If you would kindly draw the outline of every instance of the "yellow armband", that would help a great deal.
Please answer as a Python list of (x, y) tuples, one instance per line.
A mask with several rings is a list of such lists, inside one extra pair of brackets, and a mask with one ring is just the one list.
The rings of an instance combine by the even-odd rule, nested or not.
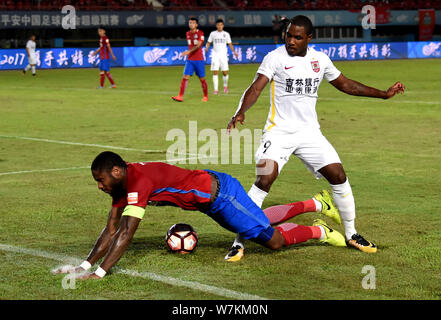
[(130, 216), (142, 219), (145, 213), (145, 209), (141, 207), (131, 205), (127, 205), (124, 210), (122, 214), (122, 216)]

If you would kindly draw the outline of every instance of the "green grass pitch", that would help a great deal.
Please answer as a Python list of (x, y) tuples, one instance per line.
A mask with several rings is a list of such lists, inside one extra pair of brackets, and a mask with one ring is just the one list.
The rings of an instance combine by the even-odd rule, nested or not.
[[(191, 79), (182, 104), (172, 101), (170, 97), (178, 92), (183, 67), (116, 69), (111, 70), (119, 88), (98, 90), (98, 69), (39, 71), (36, 78), (16, 72), (0, 72), (0, 299), (235, 299), (234, 295), (220, 295), (222, 289), (269, 299), (441, 299), (441, 202), (440, 198), (441, 162), (441, 92), (440, 88), (441, 60), (396, 60), (391, 61), (335, 63), (346, 76), (372, 86), (384, 89), (401, 80), (406, 86), (406, 93), (387, 101), (345, 95), (324, 81), (319, 91), (317, 110), (323, 133), (334, 146), (339, 154), (352, 185), (357, 207), (356, 230), (379, 246), (378, 254), (367, 254), (354, 250), (325, 246), (313, 241), (274, 252), (248, 242), (245, 256), (239, 263), (226, 263), (223, 259), (235, 236), (201, 213), (184, 211), (170, 207), (149, 207), (131, 245), (118, 264), (118, 268), (196, 283), (195, 288), (115, 272), (100, 281), (76, 282), (76, 290), (62, 289), (63, 276), (54, 276), (49, 271), (64, 262), (36, 253), (41, 252), (84, 259), (104, 226), (111, 198), (98, 190), (88, 168), (95, 155), (106, 149), (93, 144), (131, 148), (136, 150), (116, 150), (127, 162), (164, 160), (166, 155), (142, 150), (166, 150), (171, 143), (164, 138), (170, 129), (179, 128), (187, 132), (189, 121), (197, 120), (199, 130), (212, 127), (219, 133), (225, 127), (235, 110), (241, 95), (253, 79), (258, 65), (230, 66), (230, 94), (210, 95), (208, 103), (201, 103), (202, 92), (199, 80)], [(316, 180), (296, 157), (288, 162), (264, 203), (264, 207), (307, 199), (329, 185), (323, 180)], [(163, 237), (170, 226), (179, 222), (190, 223), (199, 233), (199, 246), (193, 254), (184, 256), (168, 253)], [(186, 164), (187, 168), (209, 168), (231, 174), (240, 180), (246, 190), (252, 185), (255, 173), (253, 164)], [(268, 88), (246, 116), (245, 129), (263, 129), (269, 107)], [(376, 289), (367, 290), (362, 287), (364, 265), (375, 266)], [(309, 213), (294, 218), (290, 222), (311, 225), (317, 214)], [(68, 144), (26, 139), (22, 137), (80, 143)], [(220, 289), (219, 293), (199, 289), (205, 285)], [(207, 73), (210, 94), (212, 90), (211, 74)], [(327, 219), (331, 226), (343, 230)]]

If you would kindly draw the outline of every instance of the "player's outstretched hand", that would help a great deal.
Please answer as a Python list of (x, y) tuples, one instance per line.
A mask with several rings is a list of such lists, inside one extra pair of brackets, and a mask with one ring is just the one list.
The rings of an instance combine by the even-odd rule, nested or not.
[(243, 125), (245, 119), (245, 115), (242, 113), (239, 114), (233, 117), (232, 118), (227, 126), (227, 133), (229, 134), (231, 131), (231, 129), (235, 129), (238, 121)]
[(392, 97), (398, 93), (404, 93), (405, 87), (401, 82), (396, 82), (395, 84), (388, 89), (386, 93), (387, 95), (386, 99), (388, 99)]
[(95, 279), (102, 279), (99, 276), (94, 273), (93, 273), (87, 272), (89, 273), (86, 273), (77, 277), (76, 279), (80, 280)]
[(70, 265), (64, 265), (52, 270), (52, 274), (67, 274), (76, 273), (80, 273), (85, 271), (82, 267), (78, 266), (77, 267)]

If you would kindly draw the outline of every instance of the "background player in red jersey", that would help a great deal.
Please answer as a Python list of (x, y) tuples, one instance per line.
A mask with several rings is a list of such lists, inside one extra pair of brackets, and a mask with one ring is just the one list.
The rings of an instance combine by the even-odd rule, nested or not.
[(204, 33), (198, 29), (198, 18), (189, 18), (189, 25), (190, 31), (186, 32), (186, 37), (188, 44), (189, 49), (181, 54), (188, 57), (185, 65), (183, 78), (181, 82), (179, 95), (172, 97), (172, 99), (179, 102), (183, 102), (183, 96), (188, 83), (189, 78), (195, 73), (200, 79), (204, 96), (202, 101), (208, 101), (208, 88), (207, 83), (205, 77), (205, 65), (203, 53), (202, 46), (204, 42)]
[(116, 86), (112, 76), (110, 73), (110, 67), (109, 52), (113, 58), (116, 62), (116, 58), (111, 48), (109, 39), (106, 35), (106, 32), (103, 26), (98, 28), (98, 33), (100, 37), (100, 45), (98, 49), (91, 55), (94, 56), (100, 51), (100, 62), (99, 66), (100, 72), (100, 88), (104, 88), (103, 87), (106, 75), (111, 84), (111, 88), (116, 88)]
[(78, 267), (62, 267), (52, 272), (57, 273), (72, 273), (86, 271), (101, 258), (105, 257), (99, 268), (93, 273), (81, 274), (79, 279), (101, 278), (117, 263), (129, 245), (145, 213), (146, 206), (150, 204), (177, 206), (185, 210), (200, 211), (206, 214), (223, 227), (257, 243), (274, 250), (287, 246), (313, 239), (336, 246), (346, 246), (343, 235), (327, 226), (322, 220), (316, 220), (313, 226), (304, 226), (291, 223), (285, 223), (273, 228), (273, 224), (282, 222), (298, 214), (315, 210), (314, 202), (311, 200), (268, 208), (264, 213), (248, 196), (239, 182), (228, 174), (209, 170), (188, 170), (164, 163), (154, 162), (127, 163), (118, 154), (107, 151), (98, 155), (91, 164), (91, 171), (99, 189), (112, 196), (112, 207), (109, 213), (107, 223), (85, 261)]

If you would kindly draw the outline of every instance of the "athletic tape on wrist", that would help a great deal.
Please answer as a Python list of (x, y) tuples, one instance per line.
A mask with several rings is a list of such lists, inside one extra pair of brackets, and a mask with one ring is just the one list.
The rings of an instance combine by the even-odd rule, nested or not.
[(84, 269), (85, 270), (86, 270), (90, 269), (92, 265), (86, 260), (84, 261), (80, 264), (80, 267)]
[(101, 267), (97, 267), (99, 268), (95, 271), (95, 274), (101, 278), (103, 278), (106, 274), (107, 272), (103, 269)]

